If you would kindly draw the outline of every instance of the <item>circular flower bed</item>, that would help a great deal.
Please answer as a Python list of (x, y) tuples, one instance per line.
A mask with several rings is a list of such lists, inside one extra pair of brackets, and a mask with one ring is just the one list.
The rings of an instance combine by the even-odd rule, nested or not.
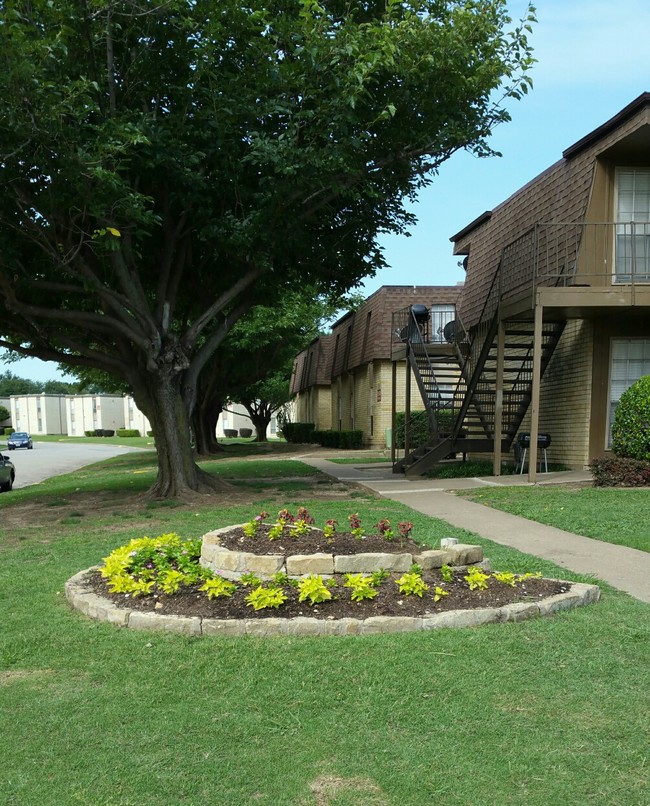
[(374, 532), (367, 535), (357, 514), (350, 516), (346, 531), (337, 531), (338, 524), (330, 520), (319, 530), (303, 508), (295, 516), (283, 509), (274, 522), (267, 522), (268, 513), (261, 513), (246, 524), (217, 531), (217, 544), (228, 553), (245, 548), (244, 556), (275, 554), (282, 548), (281, 558), (317, 551), (316, 556), (354, 556), (354, 547), (368, 557), (417, 557), (433, 563), (432, 555), (437, 555), (438, 567), (424, 567), (416, 561), (399, 570), (376, 567), (371, 571), (324, 574), (312, 573), (290, 576), (284, 567), (264, 578), (249, 569), (228, 575), (201, 562), (202, 539), (184, 540), (175, 534), (138, 538), (112, 552), (98, 569), (92, 569), (83, 576), (83, 585), (116, 607), (130, 611), (205, 619), (263, 620), (271, 618), (332, 620), (383, 617), (427, 617), (448, 611), (503, 608), (514, 603), (533, 604), (571, 591), (571, 583), (541, 578), (541, 574), (493, 572), (479, 565), (455, 567), (453, 552), (428, 551), (411, 539), (412, 524), (403, 522), (394, 531), (386, 518), (377, 523)]

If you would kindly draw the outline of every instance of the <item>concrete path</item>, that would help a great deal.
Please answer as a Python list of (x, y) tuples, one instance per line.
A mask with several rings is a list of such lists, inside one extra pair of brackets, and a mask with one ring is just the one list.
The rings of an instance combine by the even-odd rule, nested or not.
[[(359, 484), (382, 496), (405, 504), (417, 511), (443, 520), (454, 526), (466, 529), (493, 541), (548, 560), (577, 573), (593, 575), (640, 600), (650, 603), (650, 553), (581, 536), (532, 521), (472, 502), (454, 494), (454, 490), (496, 486), (528, 485), (527, 476), (512, 476), (466, 479), (439, 479), (413, 480), (392, 473), (390, 465), (379, 464), (359, 465), (343, 465), (307, 455), (296, 458), (341, 481)], [(538, 477), (538, 485), (591, 481), (591, 475), (586, 472), (571, 471), (544, 474)]]

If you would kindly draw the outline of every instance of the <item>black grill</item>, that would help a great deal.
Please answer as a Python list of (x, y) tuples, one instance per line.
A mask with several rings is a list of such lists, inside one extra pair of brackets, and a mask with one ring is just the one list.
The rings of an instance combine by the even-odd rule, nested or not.
[[(549, 447), (551, 443), (551, 435), (547, 433), (539, 433), (537, 440), (537, 447), (545, 449)], [(520, 434), (517, 439), (517, 442), (520, 447), (526, 449), (530, 447), (530, 433), (525, 432)]]

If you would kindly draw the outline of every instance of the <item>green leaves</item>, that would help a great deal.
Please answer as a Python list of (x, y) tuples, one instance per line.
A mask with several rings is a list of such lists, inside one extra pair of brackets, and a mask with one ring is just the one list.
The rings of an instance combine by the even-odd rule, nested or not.
[(623, 393), (616, 409), (612, 431), (612, 446), (615, 454), (619, 457), (650, 461), (650, 375), (644, 375)]

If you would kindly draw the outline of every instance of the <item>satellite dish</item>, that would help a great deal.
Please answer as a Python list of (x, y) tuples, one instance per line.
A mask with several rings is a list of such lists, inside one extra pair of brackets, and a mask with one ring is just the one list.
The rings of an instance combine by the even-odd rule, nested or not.
[(454, 319), (445, 325), (443, 329), (443, 335), (446, 342), (451, 344), (455, 342), (455, 336), (456, 324)]
[(445, 325), (442, 331), (445, 341), (450, 344), (456, 343), (462, 340), (465, 334), (465, 332), (459, 320), (452, 320)]

